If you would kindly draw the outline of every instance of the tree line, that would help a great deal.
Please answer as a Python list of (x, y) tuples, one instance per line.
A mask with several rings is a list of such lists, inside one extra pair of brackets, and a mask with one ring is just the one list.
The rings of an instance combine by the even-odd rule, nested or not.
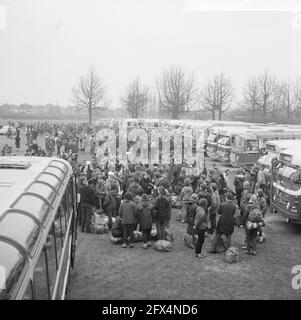
[[(239, 96), (235, 95), (231, 80), (222, 72), (209, 79), (200, 89), (197, 85), (194, 75), (186, 71), (183, 67), (176, 65), (163, 70), (161, 74), (155, 81), (153, 88), (148, 87), (138, 77), (130, 82), (120, 97), (120, 109), (112, 108), (112, 101), (108, 98), (106, 84), (99, 76), (92, 65), (86, 75), (80, 77), (78, 81), (72, 88), (72, 105), (67, 108), (61, 108), (56, 105), (49, 104), (39, 109), (38, 115), (49, 117), (53, 114), (60, 118), (78, 116), (80, 111), (81, 117), (84, 113), (88, 114), (88, 122), (92, 124), (93, 116), (116, 117), (129, 117), (133, 118), (159, 116), (174, 119), (184, 118), (222, 120), (241, 120), (267, 122), (273, 120), (284, 122), (292, 122), (301, 116), (301, 76), (285, 82), (278, 80), (274, 74), (266, 70), (247, 79)], [(25, 103), (18, 106), (17, 113), (21, 115), (30, 115), (35, 107)], [(0, 106), (1, 115), (16, 106), (6, 105)]]
[[(287, 121), (291, 120), (294, 114), (301, 111), (301, 77), (286, 82), (280, 81), (269, 70), (248, 78), (238, 99), (235, 95), (231, 81), (223, 72), (213, 76), (201, 89), (197, 89), (194, 75), (188, 72), (181, 66), (173, 66), (163, 70), (160, 76), (155, 82), (155, 94), (151, 93), (151, 89), (142, 83), (139, 77), (130, 82), (120, 99), (121, 105), (131, 118), (144, 117), (146, 109), (158, 107), (160, 115), (165, 113), (169, 118), (178, 119), (190, 112), (202, 111), (210, 113), (213, 120), (221, 120), (231, 107), (240, 112), (246, 111), (254, 120), (258, 115), (266, 123), (270, 116), (280, 112), (285, 112)], [(105, 94), (105, 87), (102, 80), (96, 74), (95, 69), (91, 67), (86, 77), (82, 77), (79, 82), (73, 89), (74, 104), (79, 110), (86, 109), (91, 121), (92, 115), (95, 110), (104, 110), (109, 107), (108, 101)]]

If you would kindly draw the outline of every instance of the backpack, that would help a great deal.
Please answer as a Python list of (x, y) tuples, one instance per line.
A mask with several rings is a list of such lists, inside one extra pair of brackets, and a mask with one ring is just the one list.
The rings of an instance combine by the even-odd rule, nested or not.
[(259, 222), (263, 219), (262, 212), (259, 208), (256, 207), (252, 209), (251, 210), (249, 214), (248, 220), (251, 222)]

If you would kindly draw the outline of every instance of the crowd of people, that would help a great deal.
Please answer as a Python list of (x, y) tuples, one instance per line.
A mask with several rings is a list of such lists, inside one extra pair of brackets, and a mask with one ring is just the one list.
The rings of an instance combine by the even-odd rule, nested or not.
[[(238, 170), (234, 180), (230, 182), (230, 169), (221, 172), (214, 162), (211, 170), (204, 169), (200, 174), (188, 174), (186, 168), (180, 165), (152, 166), (136, 165), (128, 163), (128, 165), (110, 164), (102, 165), (98, 164), (95, 156), (97, 128), (91, 127), (85, 123), (58, 123), (39, 122), (29, 125), (22, 123), (14, 124), (17, 128), (15, 142), (17, 151), (20, 147), (20, 130), (26, 130), (27, 147), (25, 155), (46, 156), (56, 156), (61, 157), (71, 162), (78, 180), (79, 205), (80, 213), (79, 225), (83, 232), (89, 232), (92, 214), (93, 210), (106, 213), (109, 221), (108, 226), (112, 234), (123, 236), (123, 247), (133, 247), (134, 238), (133, 234), (138, 224), (141, 228), (144, 249), (151, 245), (151, 228), (154, 223), (156, 227), (158, 240), (166, 239), (168, 231), (172, 205), (178, 200), (181, 208), (181, 223), (187, 223), (187, 236), (191, 240), (189, 245), (195, 249), (196, 256), (201, 258), (207, 256), (202, 250), (206, 235), (213, 235), (210, 253), (222, 252), (229, 248), (235, 224), (245, 229), (245, 240), (243, 247), (248, 254), (256, 255), (256, 241), (263, 242), (263, 235), (262, 228), (267, 210), (267, 195), (268, 187), (263, 168), (255, 164), (251, 168), (245, 167)], [(78, 162), (78, 152), (86, 152), (86, 145), (92, 161)], [(2, 150), (2, 155), (12, 154), (11, 147), (6, 144)], [(37, 138), (41, 135), (45, 137), (45, 150), (37, 142)], [(230, 188), (234, 184), (234, 190)]]
[[(214, 254), (226, 251), (230, 246), (235, 224), (245, 229), (245, 240), (243, 246), (248, 254), (256, 255), (256, 248), (257, 242), (263, 243), (262, 225), (264, 227), (264, 217), (267, 211), (267, 205), (260, 175), (262, 168), (254, 166), (251, 170), (258, 172), (256, 181), (253, 186), (248, 180), (250, 170), (243, 170), (238, 172), (234, 180), (236, 192), (231, 191), (229, 173), (228, 169), (223, 172), (215, 165), (209, 171), (205, 168), (201, 174), (192, 176), (187, 174), (185, 168), (180, 166), (171, 168), (167, 166), (147, 168), (142, 165), (113, 165), (99, 166), (94, 156), (92, 161), (84, 164), (78, 164), (77, 173), (79, 177), (78, 190), (80, 197), (80, 224), (82, 232), (89, 232), (89, 226), (91, 219), (93, 208), (105, 212), (109, 220), (108, 226), (112, 233), (123, 237), (123, 248), (134, 246), (134, 230), (140, 225), (143, 241), (143, 248), (150, 247), (150, 235), (153, 222), (156, 226), (158, 240), (163, 240), (167, 237), (173, 199), (179, 199), (181, 210), (181, 223), (187, 223), (187, 236), (198, 239), (194, 246), (196, 256), (200, 258), (207, 256), (201, 251), (207, 234), (212, 235), (211, 248), (207, 251)], [(237, 178), (242, 184), (242, 190), (237, 183)]]

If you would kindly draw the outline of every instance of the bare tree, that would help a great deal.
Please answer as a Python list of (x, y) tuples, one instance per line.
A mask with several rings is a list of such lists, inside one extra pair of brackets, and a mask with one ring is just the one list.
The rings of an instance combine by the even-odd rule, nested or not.
[(249, 79), (243, 89), (243, 95), (242, 100), (239, 104), (241, 107), (247, 111), (251, 112), (253, 120), (255, 118), (256, 110), (257, 112), (259, 107), (258, 107), (257, 103), (259, 94), (259, 90), (257, 81), (256, 77), (252, 77), (254, 78)]
[(264, 122), (268, 121), (267, 120), (267, 116), (269, 113), (273, 113), (279, 110), (280, 106), (281, 94), (280, 86), (275, 76), (271, 74), (267, 71), (266, 71), (261, 74), (257, 76), (258, 94), (257, 98), (257, 102), (258, 110), (263, 113)]
[(219, 75), (214, 76), (213, 80), (208, 82), (208, 83), (205, 87), (201, 93), (201, 102), (204, 108), (212, 113), (212, 119), (215, 120), (215, 116), (217, 111), (219, 121), (224, 113), (230, 108), (232, 101), (232, 88), (230, 80), (225, 77), (224, 72)]
[(156, 83), (157, 87), (159, 107), (163, 110), (165, 110), (171, 115), (172, 119), (179, 119), (180, 114), (184, 113), (189, 111), (193, 105), (195, 101), (195, 95), (194, 82), (193, 75), (188, 76), (184, 70), (181, 66), (172, 66), (167, 70), (163, 70), (161, 77)]
[(142, 115), (145, 110), (146, 107), (149, 99), (149, 89), (141, 84), (141, 83), (138, 77), (134, 81), (130, 83), (126, 90), (125, 96), (120, 99), (125, 107), (125, 108), (128, 113), (132, 118), (136, 118), (140, 115)]
[(86, 76), (80, 77), (79, 81), (72, 89), (73, 101), (75, 105), (76, 110), (87, 110), (89, 118), (89, 124), (92, 124), (92, 116), (95, 111), (103, 111), (107, 109), (109, 103), (106, 97), (106, 89), (101, 80), (97, 75), (93, 66), (91, 66)]
[(294, 84), (290, 81), (286, 82), (284, 82), (280, 84), (280, 88), (279, 88), (281, 96), (280, 98), (279, 105), (281, 109), (285, 111), (287, 116), (287, 120), (290, 121), (292, 113), (296, 112), (298, 108), (297, 107), (297, 101), (294, 90)]

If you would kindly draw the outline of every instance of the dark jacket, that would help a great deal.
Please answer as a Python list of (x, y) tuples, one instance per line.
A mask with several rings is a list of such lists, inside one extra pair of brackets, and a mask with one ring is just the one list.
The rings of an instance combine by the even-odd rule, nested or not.
[(236, 206), (231, 202), (223, 202), (220, 207), (218, 211), (220, 217), (217, 224), (216, 230), (218, 234), (223, 235), (229, 236), (233, 234), (234, 230), (235, 222), (234, 216), (236, 211)]
[(239, 175), (235, 176), (233, 183), (235, 187), (236, 190), (242, 191), (243, 189), (243, 184), (244, 180), (243, 176), (237, 176)]
[(104, 201), (103, 206), (106, 211), (106, 212), (111, 211), (115, 211), (117, 207), (117, 190), (111, 190), (105, 195), (105, 199)]
[(151, 229), (153, 223), (154, 213), (153, 207), (151, 203), (148, 201), (142, 200), (142, 202), (141, 203), (137, 205), (136, 212), (138, 223), (140, 223), (141, 228), (147, 229)]
[(122, 202), (119, 209), (119, 213), (122, 218), (122, 224), (136, 224), (136, 205), (133, 201), (125, 199), (124, 202)]
[(197, 204), (193, 202), (189, 202), (191, 203), (188, 203), (187, 208), (187, 220), (188, 224), (193, 225), (194, 225), (194, 221), (197, 207)]
[(154, 206), (155, 214), (155, 220), (159, 221), (160, 222), (168, 221), (170, 218), (171, 214), (171, 210), (170, 203), (167, 197), (159, 195), (155, 200)]
[(127, 191), (131, 192), (133, 196), (140, 195), (140, 197), (143, 193), (143, 189), (140, 184), (139, 184), (135, 182), (134, 182), (130, 184)]
[(98, 204), (98, 199), (94, 190), (91, 186), (87, 185), (84, 185), (84, 186), (80, 188), (80, 203), (83, 204), (87, 204), (93, 206), (98, 207), (99, 203)]
[(247, 203), (245, 207), (241, 221), (241, 224), (244, 226), (246, 226), (248, 220), (249, 214), (251, 211), (252, 210), (256, 208), (259, 208), (259, 206), (256, 202), (256, 204), (252, 203)]
[(111, 234), (113, 237), (118, 237), (116, 238), (122, 237), (123, 233), (122, 220), (123, 219), (119, 216), (118, 215), (113, 223), (112, 227)]
[(197, 206), (196, 211), (195, 219), (194, 221), (194, 225), (196, 229), (206, 229), (208, 225), (208, 215), (205, 211), (201, 206)]

